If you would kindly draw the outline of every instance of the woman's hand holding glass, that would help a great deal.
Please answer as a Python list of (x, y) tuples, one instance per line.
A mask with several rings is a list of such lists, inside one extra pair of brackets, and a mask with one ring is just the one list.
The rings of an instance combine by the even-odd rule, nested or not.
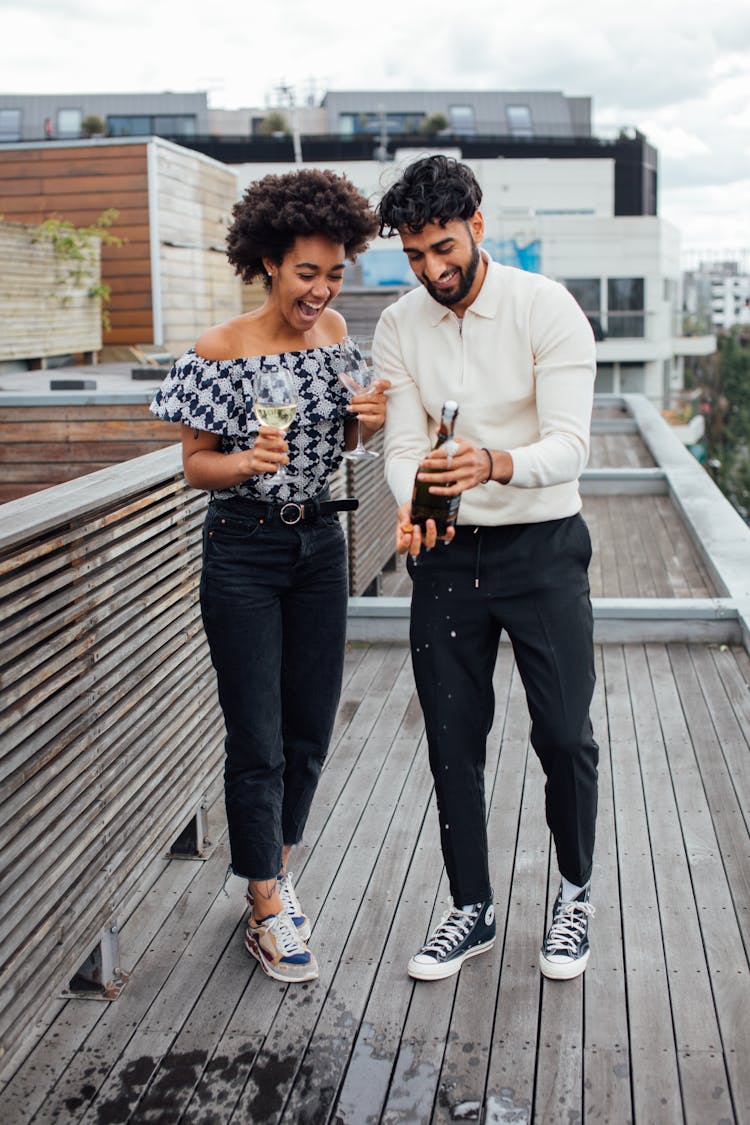
[(348, 411), (357, 416), (357, 444), (354, 449), (346, 451), (344, 455), (347, 460), (361, 460), (378, 458), (379, 453), (365, 448), (362, 431), (367, 430), (369, 436), (378, 431), (384, 425), (386, 409), (386, 397), (385, 392), (391, 385), (388, 380), (377, 378), (374, 368), (368, 364), (351, 349), (345, 349), (346, 368), (339, 375), (340, 380), (351, 396)]
[(293, 375), (281, 365), (265, 365), (256, 374), (253, 381), (254, 411), (261, 425), (253, 450), (259, 458), (264, 457), (271, 467), (258, 472), (272, 472), (271, 482), (283, 482), (288, 475), (278, 454), (288, 454), (288, 446), (283, 436), (294, 419), (297, 409), (297, 394)]

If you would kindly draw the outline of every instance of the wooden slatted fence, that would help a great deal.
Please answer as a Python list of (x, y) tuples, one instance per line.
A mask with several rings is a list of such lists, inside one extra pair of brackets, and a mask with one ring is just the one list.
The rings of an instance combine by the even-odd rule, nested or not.
[(0, 670), (2, 739), (0, 753), (0, 902), (0, 1056), (12, 1049), (19, 1034), (54, 992), (67, 984), (134, 890), (140, 876), (159, 850), (166, 850), (218, 779), (223, 753), (223, 726), (196, 600), (204, 497), (184, 485), (175, 448), (48, 490), (41, 504), (32, 496), (0, 508)]

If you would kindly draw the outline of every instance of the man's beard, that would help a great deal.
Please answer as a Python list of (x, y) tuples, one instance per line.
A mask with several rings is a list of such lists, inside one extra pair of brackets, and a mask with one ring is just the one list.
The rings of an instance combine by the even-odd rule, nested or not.
[(450, 307), (462, 301), (469, 293), (474, 283), (481, 258), (477, 244), (472, 241), (472, 254), (469, 262), (465, 270), (461, 270), (460, 280), (457, 289), (452, 293), (448, 294), (434, 288), (432, 284), (427, 280), (423, 282), (429, 293), (436, 301), (445, 306)]

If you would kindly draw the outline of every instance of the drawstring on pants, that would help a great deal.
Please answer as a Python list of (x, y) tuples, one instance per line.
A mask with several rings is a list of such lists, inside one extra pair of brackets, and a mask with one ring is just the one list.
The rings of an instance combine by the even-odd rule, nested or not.
[(480, 564), (482, 541), (482, 530), (479, 526), (474, 528), (474, 533), (477, 537), (477, 544), (475, 568), (475, 577), (474, 581), (475, 589), (478, 589), (480, 585)]

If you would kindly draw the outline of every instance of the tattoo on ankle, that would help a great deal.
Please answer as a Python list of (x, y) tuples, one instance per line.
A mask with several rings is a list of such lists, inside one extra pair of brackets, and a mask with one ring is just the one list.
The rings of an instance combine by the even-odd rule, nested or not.
[(276, 879), (263, 882), (258, 882), (254, 884), (254, 893), (261, 899), (265, 901), (269, 901), (273, 898), (276, 891)]

